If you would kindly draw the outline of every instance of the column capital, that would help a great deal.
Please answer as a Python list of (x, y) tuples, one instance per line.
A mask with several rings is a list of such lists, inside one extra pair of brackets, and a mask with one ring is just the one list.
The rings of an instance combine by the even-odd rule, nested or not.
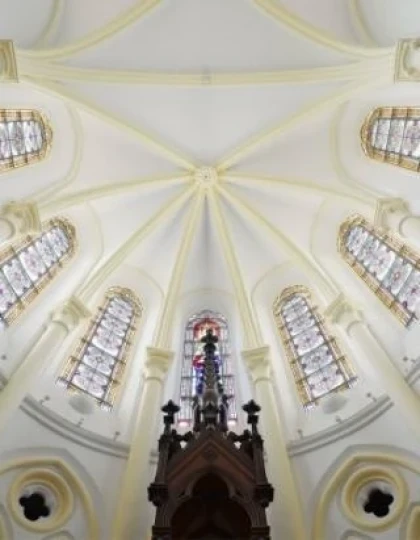
[(147, 357), (144, 368), (144, 373), (145, 379), (157, 379), (161, 382), (163, 382), (174, 356), (174, 352), (170, 350), (156, 347), (147, 347)]
[(42, 227), (37, 203), (13, 201), (3, 206), (2, 211), (2, 216), (10, 222), (14, 230), (14, 234), (25, 234), (31, 232), (40, 232)]
[(248, 349), (242, 351), (242, 357), (250, 373), (254, 383), (264, 380), (271, 380), (271, 371), (270, 350), (269, 346), (265, 345), (256, 348)]
[(14, 45), (12, 40), (0, 40), (0, 83), (9, 82), (18, 82), (18, 75), (16, 57), (15, 52)]
[(387, 228), (394, 227), (398, 233), (402, 220), (410, 215), (409, 208), (407, 202), (400, 198), (381, 198), (377, 200), (375, 208), (374, 223), (377, 226)]
[(348, 333), (352, 325), (364, 321), (361, 314), (341, 292), (327, 307), (324, 312), (325, 318), (334, 324), (339, 324), (343, 326), (347, 333)]
[(90, 311), (81, 300), (74, 296), (72, 296), (67, 300), (52, 313), (51, 320), (53, 322), (62, 325), (69, 334), (81, 321), (91, 315)]
[(405, 81), (420, 82), (420, 39), (418, 38), (399, 39), (396, 50), (395, 63), (395, 70), (394, 77), (395, 81)]

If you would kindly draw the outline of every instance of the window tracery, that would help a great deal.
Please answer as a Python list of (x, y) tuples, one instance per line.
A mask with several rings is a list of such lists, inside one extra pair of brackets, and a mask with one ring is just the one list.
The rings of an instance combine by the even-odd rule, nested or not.
[(389, 232), (374, 226), (359, 214), (351, 217), (341, 225), (338, 240), (338, 248), (344, 259), (363, 280), (375, 294), (398, 318), (403, 324), (408, 325), (415, 316), (415, 310), (420, 298), (420, 260), (416, 252)]
[(133, 337), (137, 329), (142, 310), (139, 300), (130, 290), (118, 287), (113, 287), (107, 292), (104, 303), (99, 307), (96, 315), (90, 320), (88, 328), (84, 335), (80, 340), (74, 352), (68, 360), (61, 376), (57, 382), (70, 390), (84, 393), (94, 398), (102, 409), (110, 410), (115, 402), (116, 396), (121, 386), (129, 351), (132, 344)]
[(288, 288), (281, 293), (275, 300), (273, 306), (273, 312), (283, 345), (292, 370), (299, 396), (305, 408), (310, 408), (318, 404), (319, 400), (331, 393), (350, 387), (356, 380), (355, 374), (337, 344), (335, 338), (328, 334), (324, 320), (312, 304), (309, 291), (303, 287), (297, 286)]
[(32, 163), (40, 161), (45, 158), (51, 147), (52, 135), (52, 130), (46, 117), (41, 113), (35, 110), (16, 110), (0, 109), (0, 172), (19, 167)]
[(380, 107), (371, 112), (363, 124), (361, 132), (362, 146), (366, 154), (372, 159), (393, 164), (405, 168), (416, 171), (420, 171), (420, 108), (412, 107)]
[(75, 248), (75, 231), (73, 226), (66, 220), (62, 218), (56, 218), (44, 223), (42, 233), (35, 235), (29, 235), (9, 245), (0, 252), (0, 327), (8, 326), (43, 289), (50, 282), (66, 261), (73, 255)]
[(218, 339), (216, 347), (216, 359), (218, 363), (220, 376), (224, 391), (228, 398), (228, 424), (236, 424), (237, 418), (234, 379), (231, 356), (231, 349), (227, 322), (224, 315), (206, 310), (192, 316), (188, 321), (185, 331), (183, 357), (181, 372), (180, 399), (180, 411), (178, 415), (178, 423), (183, 426), (191, 426), (193, 421), (193, 413), (192, 406), (194, 396), (200, 393), (203, 385), (203, 378), (204, 354), (203, 345), (200, 340), (205, 335), (207, 330), (211, 328)]

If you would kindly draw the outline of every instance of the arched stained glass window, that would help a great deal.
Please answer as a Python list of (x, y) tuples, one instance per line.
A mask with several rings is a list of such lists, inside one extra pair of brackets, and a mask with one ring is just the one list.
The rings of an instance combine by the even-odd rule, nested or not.
[(408, 325), (414, 317), (415, 309), (420, 299), (420, 260), (415, 251), (388, 232), (379, 228), (375, 227), (360, 215), (350, 217), (341, 225), (338, 240), (338, 248), (344, 259), (372, 290), (376, 295), (398, 318), (403, 324)]
[(300, 398), (305, 408), (310, 408), (316, 405), (320, 399), (333, 392), (350, 387), (356, 380), (355, 374), (339, 348), (335, 339), (328, 334), (324, 320), (312, 304), (309, 291), (303, 287), (297, 286), (286, 289), (275, 300), (273, 306), (273, 312), (288, 359), (290, 363)]
[(103, 409), (110, 410), (114, 404), (116, 396), (121, 385), (129, 350), (132, 344), (133, 336), (137, 329), (142, 310), (140, 302), (130, 290), (118, 287), (114, 287), (107, 292), (105, 300), (89, 323), (88, 329), (78, 343), (74, 353), (68, 360), (61, 376), (57, 382), (70, 390), (84, 393), (94, 398)]
[(40, 112), (33, 110), (8, 110), (0, 109), (0, 172), (19, 167), (32, 163), (37, 162), (45, 158), (51, 147), (52, 135), (52, 130), (46, 117)]
[(207, 329), (211, 328), (218, 339), (216, 350), (216, 358), (219, 363), (219, 372), (224, 391), (228, 398), (228, 423), (232, 424), (236, 423), (237, 418), (234, 379), (231, 357), (231, 351), (227, 321), (221, 314), (206, 310), (192, 316), (188, 321), (185, 332), (180, 395), (180, 411), (178, 415), (178, 424), (189, 427), (193, 421), (193, 413), (192, 404), (194, 396), (200, 392), (201, 379), (204, 362), (204, 351), (201, 339), (206, 333)]
[(406, 107), (380, 107), (371, 112), (365, 121), (361, 131), (362, 145), (365, 152), (369, 157), (377, 160), (397, 165), (415, 171), (419, 171), (420, 167), (420, 108)]
[(0, 254), (0, 327), (8, 326), (53, 278), (63, 265), (65, 261), (71, 257), (74, 252), (75, 244), (75, 229), (66, 219), (57, 218), (49, 221), (43, 225), (43, 231), (39, 234), (26, 236), (4, 248)]

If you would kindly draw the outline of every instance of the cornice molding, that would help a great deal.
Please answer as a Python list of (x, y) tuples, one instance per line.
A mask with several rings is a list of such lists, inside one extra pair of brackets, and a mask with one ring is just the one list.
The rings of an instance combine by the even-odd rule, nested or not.
[(127, 459), (129, 452), (129, 445), (124, 443), (113, 440), (101, 435), (96, 434), (74, 424), (55, 412), (41, 404), (31, 396), (27, 396), (22, 403), (20, 407), (25, 414), (33, 419), (38, 423), (57, 434), (70, 441), (93, 451), (122, 459)]
[[(372, 403), (360, 410), (349, 418), (344, 420), (338, 424), (311, 435), (304, 437), (300, 440), (290, 442), (287, 446), (288, 452), (290, 457), (297, 457), (319, 449), (329, 445), (342, 438), (357, 432), (369, 425), (392, 408), (393, 404), (390, 398), (386, 396), (382, 396)], [(420, 360), (405, 378), (408, 384), (412, 387), (420, 378)]]

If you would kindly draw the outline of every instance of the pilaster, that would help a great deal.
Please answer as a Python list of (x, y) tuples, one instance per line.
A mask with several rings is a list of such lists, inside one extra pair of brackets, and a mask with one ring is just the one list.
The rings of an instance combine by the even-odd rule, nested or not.
[(38, 207), (36, 203), (15, 201), (7, 204), (3, 207), (1, 217), (9, 222), (12, 227), (14, 235), (18, 234), (37, 233), (41, 231), (42, 226)]
[(15, 52), (14, 45), (12, 40), (0, 40), (0, 83), (9, 82), (18, 82), (18, 75), (16, 57)]
[(271, 365), (269, 356), (270, 352), (269, 346), (264, 345), (260, 347), (243, 350), (242, 355), (244, 361), (251, 375), (254, 384), (264, 380), (269, 381), (271, 380)]
[(395, 72), (394, 77), (395, 81), (403, 81), (420, 82), (420, 38), (409, 38), (407, 39), (401, 39), (397, 45), (395, 63)]
[(63, 326), (67, 333), (69, 333), (85, 318), (89, 317), (92, 313), (90, 311), (81, 300), (74, 296), (72, 296), (54, 311), (51, 316), (51, 321)]
[(147, 347), (147, 357), (144, 368), (144, 373), (145, 381), (152, 379), (155, 379), (162, 383), (172, 362), (174, 356), (174, 352), (170, 350), (156, 347)]

